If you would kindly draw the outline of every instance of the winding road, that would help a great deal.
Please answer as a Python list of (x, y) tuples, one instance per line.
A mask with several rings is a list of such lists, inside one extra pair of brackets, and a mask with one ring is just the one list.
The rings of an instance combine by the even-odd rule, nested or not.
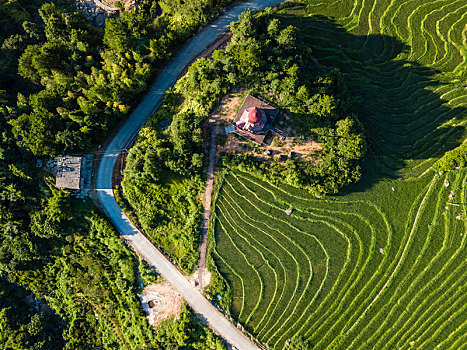
[(148, 119), (149, 115), (158, 108), (165, 91), (174, 84), (181, 72), (195, 57), (220, 36), (228, 30), (231, 22), (237, 20), (239, 15), (247, 9), (261, 9), (278, 4), (284, 0), (252, 0), (236, 6), (205, 28), (188, 42), (155, 81), (149, 92), (107, 146), (100, 162), (96, 177), (96, 189), (98, 198), (104, 211), (119, 232), (123, 239), (129, 243), (139, 255), (143, 257), (149, 264), (154, 266), (157, 270), (167, 281), (173, 285), (192, 308), (212, 329), (229, 343), (240, 350), (258, 350), (258, 347), (221, 314), (178, 270), (137, 228), (133, 226), (116, 202), (112, 191), (112, 174), (120, 152), (127, 147)]

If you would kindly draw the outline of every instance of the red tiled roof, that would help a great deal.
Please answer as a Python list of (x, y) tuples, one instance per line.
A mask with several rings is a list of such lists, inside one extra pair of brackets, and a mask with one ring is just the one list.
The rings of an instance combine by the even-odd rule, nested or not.
[(262, 118), (262, 114), (260, 110), (255, 107), (249, 111), (248, 118), (249, 123), (254, 124), (261, 122)]

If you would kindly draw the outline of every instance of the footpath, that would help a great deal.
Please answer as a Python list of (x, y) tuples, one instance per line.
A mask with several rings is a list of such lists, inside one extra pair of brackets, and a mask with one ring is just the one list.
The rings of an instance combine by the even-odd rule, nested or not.
[(206, 186), (205, 197), (205, 201), (203, 219), (203, 224), (201, 234), (200, 256), (199, 260), (198, 269), (198, 278), (200, 290), (204, 289), (203, 288), (203, 281), (202, 277), (205, 266), (205, 262), (207, 241), (207, 234), (209, 226), (210, 211), (211, 209), (212, 193), (214, 178), (214, 168), (216, 157), (216, 144), (217, 136), (223, 128), (217, 126), (213, 126), (211, 130), (211, 136), (209, 156), (209, 161), (208, 165)]
[(166, 90), (173, 85), (182, 71), (201, 52), (221, 36), (228, 31), (231, 22), (237, 20), (240, 14), (248, 9), (263, 9), (280, 3), (284, 0), (253, 0), (241, 4), (231, 9), (201, 31), (186, 44), (158, 77), (143, 100), (132, 113), (107, 146), (102, 156), (96, 176), (96, 188), (97, 196), (102, 208), (122, 237), (132, 248), (161, 274), (169, 283), (173, 285), (195, 312), (205, 323), (230, 344), (240, 350), (259, 350), (258, 346), (237, 328), (193, 286), (189, 282), (179, 271), (129, 220), (118, 205), (114, 197), (112, 185), (112, 174), (120, 153), (126, 148), (144, 125), (150, 116), (159, 106)]

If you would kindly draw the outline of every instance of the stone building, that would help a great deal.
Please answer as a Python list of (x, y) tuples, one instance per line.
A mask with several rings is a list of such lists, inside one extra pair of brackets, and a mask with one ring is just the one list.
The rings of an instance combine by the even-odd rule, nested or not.
[(85, 168), (86, 158), (82, 156), (75, 156), (68, 155), (64, 156), (60, 156), (56, 158), (55, 172), (56, 180), (56, 187), (61, 188), (72, 190), (80, 190), (84, 188), (84, 182), (83, 169)]

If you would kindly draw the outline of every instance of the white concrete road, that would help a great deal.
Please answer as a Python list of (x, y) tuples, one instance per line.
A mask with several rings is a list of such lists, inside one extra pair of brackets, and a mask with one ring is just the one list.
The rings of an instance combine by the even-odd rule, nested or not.
[(153, 265), (162, 276), (177, 289), (190, 306), (196, 311), (215, 332), (221, 335), (226, 341), (240, 350), (258, 350), (257, 346), (252, 342), (230, 322), (192, 285), (188, 281), (150, 242), (138, 229), (133, 226), (115, 201), (112, 189), (112, 172), (119, 154), (122, 150), (126, 148), (145, 123), (150, 115), (159, 105), (165, 91), (174, 84), (178, 76), (189, 63), (201, 52), (221, 35), (227, 31), (231, 22), (237, 20), (239, 15), (247, 9), (261, 9), (278, 4), (284, 0), (252, 0), (239, 5), (231, 10), (204, 29), (187, 43), (159, 76), (144, 99), (134, 111), (106, 148), (98, 168), (96, 183), (98, 197), (103, 209), (121, 235), (149, 264)]

